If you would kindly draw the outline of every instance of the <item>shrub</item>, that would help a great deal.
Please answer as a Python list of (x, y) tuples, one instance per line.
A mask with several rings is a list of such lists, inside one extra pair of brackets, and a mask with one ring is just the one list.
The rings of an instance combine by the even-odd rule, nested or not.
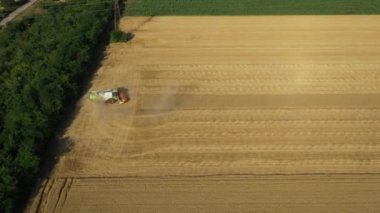
[(133, 38), (131, 37), (133, 37), (131, 33), (126, 33), (122, 31), (118, 30), (115, 30), (111, 32), (111, 42), (127, 42)]

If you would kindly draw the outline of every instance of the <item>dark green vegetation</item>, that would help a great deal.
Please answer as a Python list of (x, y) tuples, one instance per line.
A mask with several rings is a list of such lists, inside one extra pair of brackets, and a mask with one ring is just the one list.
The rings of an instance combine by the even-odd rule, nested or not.
[(90, 63), (100, 40), (113, 17), (113, 0), (92, 0), (90, 4), (86, 5), (87, 0), (76, 0), (63, 3), (44, 1), (44, 13), (33, 17), (26, 17), (22, 21), (11, 24), (0, 33), (0, 212), (10, 212), (18, 210), (24, 205), (39, 169), (41, 160), (48, 143), (52, 141), (54, 133), (66, 107), (77, 100), (80, 88), (78, 84), (88, 75)]
[(10, 13), (16, 9), (21, 5), (27, 2), (27, 0), (22, 0), (15, 2), (17, 1), (11, 0), (0, 0), (0, 20), (7, 16)]
[(165, 15), (275, 15), (298, 14), (380, 14), (380, 0), (134, 0), (128, 3), (127, 14), (130, 15), (140, 15), (144, 16)]
[(111, 42), (126, 42), (133, 38), (132, 34), (123, 32), (124, 31), (117, 30), (115, 30), (111, 32)]

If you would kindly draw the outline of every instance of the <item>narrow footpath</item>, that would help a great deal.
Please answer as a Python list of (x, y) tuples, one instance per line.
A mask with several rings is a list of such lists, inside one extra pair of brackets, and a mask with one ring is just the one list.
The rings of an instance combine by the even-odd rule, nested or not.
[(6, 25), (7, 23), (11, 21), (16, 17), (22, 13), (31, 6), (38, 1), (36, 0), (30, 0), (29, 2), (23, 5), (11, 13), (6, 17), (2, 20), (0, 22), (0, 27), (2, 27)]

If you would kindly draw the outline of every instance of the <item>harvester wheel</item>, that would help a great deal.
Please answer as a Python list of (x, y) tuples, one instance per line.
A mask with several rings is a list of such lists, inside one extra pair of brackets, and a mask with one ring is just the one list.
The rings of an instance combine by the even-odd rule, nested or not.
[(114, 104), (118, 101), (112, 98), (109, 99), (104, 102), (107, 104)]

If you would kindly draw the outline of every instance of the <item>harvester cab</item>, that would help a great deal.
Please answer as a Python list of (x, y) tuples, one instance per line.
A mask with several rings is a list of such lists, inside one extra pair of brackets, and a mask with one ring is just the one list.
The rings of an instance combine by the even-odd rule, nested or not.
[(128, 102), (130, 98), (129, 99), (128, 89), (124, 88), (119, 88), (115, 89), (108, 89), (96, 91), (91, 91), (89, 97), (91, 101), (99, 101), (99, 100), (103, 101), (107, 104), (113, 104), (117, 103), (122, 104)]

